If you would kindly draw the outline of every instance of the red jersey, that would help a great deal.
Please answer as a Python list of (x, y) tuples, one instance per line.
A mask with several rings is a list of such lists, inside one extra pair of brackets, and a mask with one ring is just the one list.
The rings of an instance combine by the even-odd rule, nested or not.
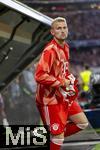
[(69, 60), (69, 48), (68, 44), (65, 43), (63, 48), (53, 39), (45, 48), (43, 51), (42, 55), (36, 69), (35, 78), (37, 82), (36, 100), (37, 103), (39, 104), (46, 105), (50, 105), (59, 103), (63, 101), (64, 99), (64, 98), (61, 93), (59, 89), (59, 87), (64, 85), (65, 81), (65, 79), (69, 74), (68, 68)]

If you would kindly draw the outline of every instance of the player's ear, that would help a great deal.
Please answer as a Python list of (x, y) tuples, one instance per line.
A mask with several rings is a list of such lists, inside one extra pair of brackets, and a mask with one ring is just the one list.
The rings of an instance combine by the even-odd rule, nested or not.
[(51, 28), (50, 32), (54, 37), (54, 32), (52, 28)]

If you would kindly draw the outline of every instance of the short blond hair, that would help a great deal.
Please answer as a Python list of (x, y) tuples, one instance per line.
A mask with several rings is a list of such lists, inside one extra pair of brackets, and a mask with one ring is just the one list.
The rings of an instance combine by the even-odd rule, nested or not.
[(54, 19), (53, 20), (51, 24), (51, 28), (52, 28), (55, 22), (63, 22), (67, 23), (65, 18), (61, 17), (58, 17)]

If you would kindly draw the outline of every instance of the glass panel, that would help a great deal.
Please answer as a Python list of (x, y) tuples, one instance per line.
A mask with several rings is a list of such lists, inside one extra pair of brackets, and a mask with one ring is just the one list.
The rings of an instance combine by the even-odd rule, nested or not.
[(33, 61), (36, 56), (37, 58), (38, 52), (39, 54), (42, 49), (43, 45), (48, 41), (49, 37), (49, 26), (46, 24), (42, 23), (38, 20), (36, 20), (25, 15), (15, 11), (1, 4), (0, 5), (0, 49), (0, 72), (2, 72), (2, 74), (0, 76), (0, 89), (2, 90), (18, 73), (32, 61)]

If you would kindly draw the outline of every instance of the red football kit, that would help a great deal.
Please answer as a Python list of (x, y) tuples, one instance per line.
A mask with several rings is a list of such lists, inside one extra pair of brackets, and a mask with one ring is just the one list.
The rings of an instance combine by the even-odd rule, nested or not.
[[(65, 82), (65, 79), (70, 79), (71, 75), (68, 69), (69, 69), (69, 48), (68, 44), (65, 43), (64, 47), (62, 48), (53, 38), (53, 40), (49, 42), (49, 44), (45, 47), (38, 64), (36, 69), (35, 78), (37, 82), (36, 102), (40, 112), (40, 114), (44, 123), (48, 125), (51, 133), (54, 134), (59, 134), (63, 132), (67, 122), (69, 116), (82, 112), (82, 110), (78, 103), (75, 100), (77, 96), (78, 92), (76, 85), (76, 80), (74, 80), (73, 88), (75, 91), (75, 95), (71, 95), (71, 97), (68, 91), (66, 96), (64, 96), (61, 90), (61, 87), (63, 87)], [(65, 86), (62, 90), (66, 90)]]

